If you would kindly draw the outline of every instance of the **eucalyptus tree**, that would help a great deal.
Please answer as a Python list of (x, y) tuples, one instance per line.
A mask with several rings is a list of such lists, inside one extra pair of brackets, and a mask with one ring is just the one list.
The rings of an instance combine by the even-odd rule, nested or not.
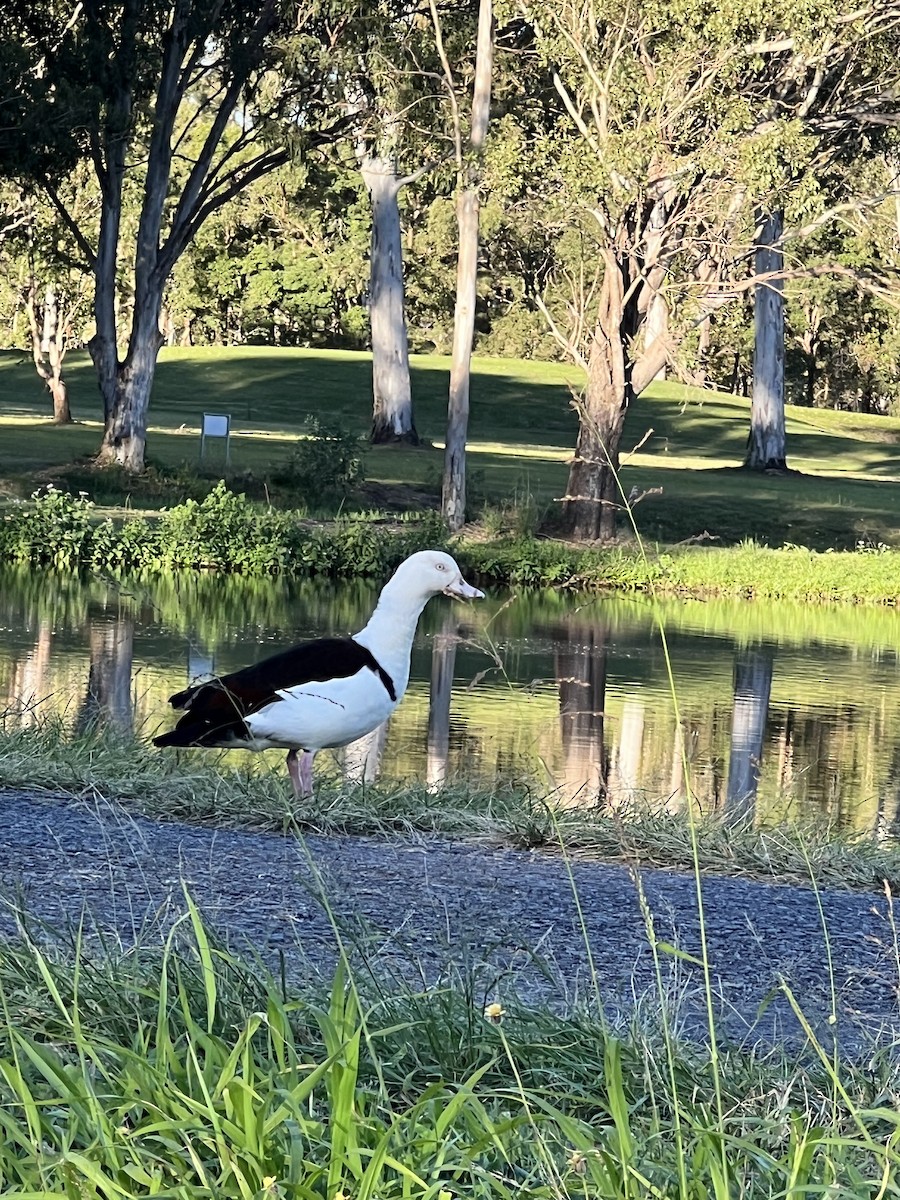
[[(69, 424), (72, 418), (64, 366), (68, 350), (81, 341), (88, 325), (91, 305), (91, 281), (74, 251), (71, 241), (46, 197), (29, 189), (7, 184), (0, 200), (0, 221), (4, 226), (4, 243), (19, 259), (18, 275), (21, 307), (26, 317), (32, 356), (36, 372), (50, 396), (54, 423)], [(87, 171), (80, 163), (60, 187), (67, 210), (89, 229), (94, 207), (86, 187)]]
[[(755, 217), (785, 172), (785, 163), (810, 160), (814, 149), (796, 111), (791, 119), (769, 112), (765, 103), (787, 85), (791, 70), (817, 73), (816, 45), (865, 32), (867, 15), (837, 13), (833, 2), (818, 0), (798, 12), (790, 0), (776, 0), (763, 11), (749, 0), (718, 8), (713, 16), (701, 0), (676, 5), (650, 0), (636, 9), (624, 0), (591, 0), (584, 4), (529, 0), (525, 6), (534, 31), (536, 51), (552, 72), (560, 103), (578, 140), (561, 135), (547, 202), (555, 194), (596, 241), (599, 269), (572, 304), (576, 320), (558, 331), (561, 341), (586, 370), (585, 396), (578, 402), (579, 430), (562, 512), (566, 533), (582, 539), (612, 538), (616, 530), (620, 446), (628, 408), (692, 329), (747, 281), (745, 264), (757, 243)], [(889, 74), (896, 66), (895, 24), (889, 20), (873, 32), (866, 50)], [(647, 314), (662, 296), (668, 312), (666, 336), (648, 336)], [(809, 49), (789, 67), (769, 60), (783, 40)], [(811, 207), (818, 203), (818, 180), (808, 173), (794, 187)], [(829, 115), (835, 135), (853, 128), (853, 109)], [(782, 273), (775, 269), (761, 281), (768, 285)]]
[[(399, 198), (402, 190), (425, 176), (446, 180), (448, 163), (455, 162), (457, 177), (462, 168), (462, 138), (457, 82), (447, 54), (464, 70), (477, 40), (478, 16), (476, 4), (445, 4), (430, 0), (427, 8), (407, 0), (381, 0), (369, 7), (364, 61), (360, 46), (360, 69), (349, 77), (348, 94), (356, 122), (356, 154), (372, 208), (369, 297), (374, 395), (372, 441), (418, 441), (413, 418), (408, 356), (408, 335), (404, 290), (403, 238)], [(480, 61), (484, 62), (485, 41), (482, 37)], [(486, 29), (490, 29), (489, 5)]]
[(758, 104), (757, 139), (762, 151), (750, 160), (750, 189), (757, 198), (755, 260), (753, 381), (749, 435), (745, 466), (757, 470), (783, 470), (787, 467), (784, 410), (785, 388), (785, 245), (790, 249), (793, 268), (803, 264), (803, 246), (798, 230), (814, 215), (813, 227), (820, 226), (830, 206), (843, 215), (848, 201), (868, 190), (863, 181), (869, 173), (854, 166), (854, 160), (870, 161), (877, 144), (892, 140), (891, 128), (900, 119), (900, 76), (896, 60), (900, 50), (900, 5), (890, 0), (848, 8), (835, 0), (822, 0), (810, 14), (785, 13), (781, 24), (772, 24), (746, 49), (754, 57), (745, 85)]
[(474, 334), (479, 238), (479, 185), (480, 162), (488, 127), (493, 66), (493, 0), (479, 0), (467, 155), (463, 151), (463, 130), (452, 71), (445, 52), (435, 2), (431, 0), (432, 15), (452, 106), (458, 180), (457, 202), (458, 252), (456, 298), (454, 313), (454, 331), (448, 399), (448, 415), (442, 488), (442, 513), (452, 533), (457, 532), (466, 520), (466, 448), (470, 400), (470, 366)]
[[(345, 34), (348, 15), (272, 0), (249, 6), (238, 0), (59, 0), (10, 0), (0, 12), (0, 92), (4, 97), (0, 126), (0, 172), (43, 188), (94, 276), (95, 332), (89, 344), (103, 400), (105, 424), (99, 459), (138, 473), (144, 466), (148, 406), (161, 339), (159, 320), (164, 287), (177, 261), (208, 217), (254, 182), (310, 147), (332, 139), (342, 127), (331, 92), (330, 60), (334, 44)], [(59, 188), (69, 171), (86, 159), (95, 175), (99, 229), (95, 240), (67, 207)], [(133, 297), (125, 356), (120, 358), (115, 304), (117, 283), (125, 272)], [(122, 215), (127, 188), (138, 191), (138, 222), (131, 238)], [(195, 146), (191, 135), (200, 123), (206, 130)]]
[(428, 146), (427, 128), (432, 124), (430, 74), (421, 63), (422, 30), (419, 9), (403, 0), (382, 0), (370, 7), (363, 43), (355, 48), (357, 61), (349, 66), (347, 83), (348, 105), (354, 120), (355, 155), (371, 207), (368, 301), (372, 358), (373, 410), (371, 440), (375, 443), (398, 442), (419, 443), (414, 420), (409, 361), (409, 341), (405, 306), (403, 239), (400, 192), (430, 170), (433, 148)]

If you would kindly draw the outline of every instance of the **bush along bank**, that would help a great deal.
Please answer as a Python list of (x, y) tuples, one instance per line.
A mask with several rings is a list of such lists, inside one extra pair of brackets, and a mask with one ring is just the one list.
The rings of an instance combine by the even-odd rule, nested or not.
[(900, 599), (900, 551), (860, 545), (855, 551), (817, 552), (798, 546), (771, 548), (748, 542), (733, 547), (624, 545), (610, 548), (586, 548), (555, 540), (525, 537), (480, 541), (450, 539), (438, 513), (356, 514), (327, 523), (304, 520), (301, 514), (259, 506), (221, 483), (201, 501), (188, 500), (153, 517), (106, 518), (89, 499), (52, 488), (37, 493), (30, 504), (15, 504), (0, 522), (0, 561), (64, 568), (115, 571), (205, 569), (236, 573), (382, 577), (408, 555), (424, 547), (450, 549), (470, 574), (498, 586), (563, 587), (575, 590), (625, 590), (701, 596), (732, 596), (896, 605)]
[(201, 501), (190, 499), (153, 517), (134, 517), (119, 521), (103, 518), (91, 500), (52, 488), (36, 493), (30, 504), (16, 504), (0, 523), (0, 561), (76, 570), (81, 568), (118, 571), (200, 569), (249, 574), (317, 574), (352, 576), (383, 575), (415, 550), (446, 546), (448, 534), (435, 513), (407, 514), (393, 520), (391, 530), (384, 529), (384, 517), (360, 516), (341, 519), (327, 525), (304, 520), (300, 514), (259, 506), (221, 483)]

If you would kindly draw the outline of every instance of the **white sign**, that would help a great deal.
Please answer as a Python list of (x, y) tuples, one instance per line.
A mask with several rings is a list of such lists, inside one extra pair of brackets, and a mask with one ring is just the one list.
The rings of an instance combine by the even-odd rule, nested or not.
[(202, 428), (201, 432), (204, 437), (228, 437), (230, 430), (230, 416), (225, 414), (203, 413)]
[(225, 461), (227, 467), (230, 456), (230, 414), (203, 413), (201, 427), (200, 459), (202, 463), (205, 452), (205, 445), (207, 437), (225, 438)]

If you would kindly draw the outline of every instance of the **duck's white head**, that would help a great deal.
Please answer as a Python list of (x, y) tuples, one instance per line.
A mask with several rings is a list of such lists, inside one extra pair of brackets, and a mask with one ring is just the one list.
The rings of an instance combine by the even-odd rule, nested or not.
[(461, 599), (484, 599), (484, 593), (466, 582), (456, 562), (449, 554), (439, 551), (426, 550), (413, 554), (398, 567), (388, 586), (393, 591), (402, 591), (411, 597), (415, 596), (426, 600), (434, 595), (443, 594)]

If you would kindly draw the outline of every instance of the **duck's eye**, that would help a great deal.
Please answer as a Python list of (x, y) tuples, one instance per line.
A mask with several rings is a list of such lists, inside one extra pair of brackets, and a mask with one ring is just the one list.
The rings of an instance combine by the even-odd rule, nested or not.
[(441, 563), (437, 563), (436, 565), (436, 569), (440, 571), (444, 571), (447, 569), (445, 564)]

